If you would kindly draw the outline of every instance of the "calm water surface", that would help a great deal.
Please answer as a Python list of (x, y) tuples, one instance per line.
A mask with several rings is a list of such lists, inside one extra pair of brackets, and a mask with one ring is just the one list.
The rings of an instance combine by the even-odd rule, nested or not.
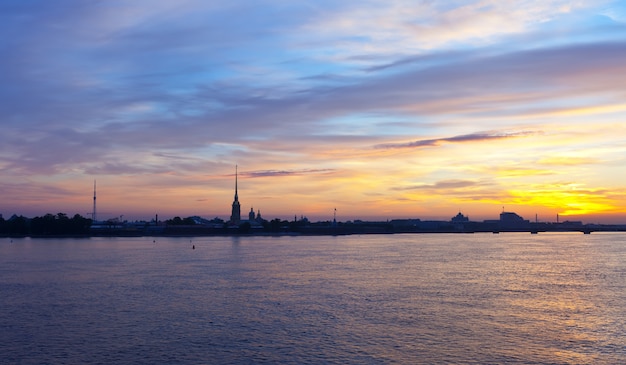
[(258, 237), (25, 239), (0, 239), (0, 362), (10, 364), (86, 364), (105, 363), (128, 364), (304, 364), (387, 363), (526, 364), (626, 364), (626, 234), (600, 233), (527, 234), (481, 234), (387, 235), (331, 237)]

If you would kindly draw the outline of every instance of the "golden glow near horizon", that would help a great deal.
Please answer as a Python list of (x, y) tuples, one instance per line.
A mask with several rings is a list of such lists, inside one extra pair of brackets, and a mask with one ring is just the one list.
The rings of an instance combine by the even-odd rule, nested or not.
[[(213, 6), (204, 1), (192, 0), (173, 10), (171, 1), (107, 2), (59, 17), (50, 7), (16, 6), (10, 45), (14, 52), (0, 62), (10, 80), (4, 84), (0, 112), (4, 123), (0, 143), (0, 176), (1, 212), (5, 218), (15, 213), (29, 216), (60, 212), (86, 214), (91, 210), (92, 181), (98, 179), (98, 211), (132, 219), (181, 216), (229, 217), (234, 190), (234, 165), (240, 165), (239, 194), (243, 212), (260, 209), (265, 218), (307, 216), (313, 220), (330, 220), (336, 207), (340, 220), (409, 218), (448, 219), (460, 211), (476, 220), (497, 219), (502, 207), (532, 220), (535, 214), (550, 222), (558, 215), (591, 222), (626, 222), (626, 77), (626, 5), (620, 1), (563, 3), (559, 1), (502, 2), (416, 2), (412, 1), (324, 4), (294, 3), (288, 9), (272, 2)], [(20, 14), (50, 22), (26, 23)], [(242, 22), (228, 23), (234, 16)]]

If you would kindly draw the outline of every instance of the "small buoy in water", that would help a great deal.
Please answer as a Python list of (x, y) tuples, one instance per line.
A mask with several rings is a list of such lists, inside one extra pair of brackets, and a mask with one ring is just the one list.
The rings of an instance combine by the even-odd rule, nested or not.
[(193, 245), (192, 248), (193, 249), (195, 250), (195, 245)]

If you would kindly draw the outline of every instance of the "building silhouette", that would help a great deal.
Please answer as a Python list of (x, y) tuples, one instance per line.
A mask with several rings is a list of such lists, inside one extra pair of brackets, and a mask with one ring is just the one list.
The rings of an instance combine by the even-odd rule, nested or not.
[(450, 221), (453, 223), (464, 223), (469, 222), (469, 217), (465, 216), (460, 211), (456, 216), (452, 217)]
[(525, 219), (517, 214), (513, 212), (505, 212), (503, 211), (500, 215), (499, 225), (501, 229), (510, 230), (524, 230), (529, 229), (530, 225), (530, 221)]

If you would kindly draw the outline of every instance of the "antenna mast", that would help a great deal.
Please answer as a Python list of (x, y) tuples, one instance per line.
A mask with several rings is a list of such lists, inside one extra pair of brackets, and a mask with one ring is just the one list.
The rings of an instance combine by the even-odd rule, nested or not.
[(96, 219), (96, 181), (94, 178), (94, 185), (93, 202), (93, 206), (92, 219), (95, 223)]

